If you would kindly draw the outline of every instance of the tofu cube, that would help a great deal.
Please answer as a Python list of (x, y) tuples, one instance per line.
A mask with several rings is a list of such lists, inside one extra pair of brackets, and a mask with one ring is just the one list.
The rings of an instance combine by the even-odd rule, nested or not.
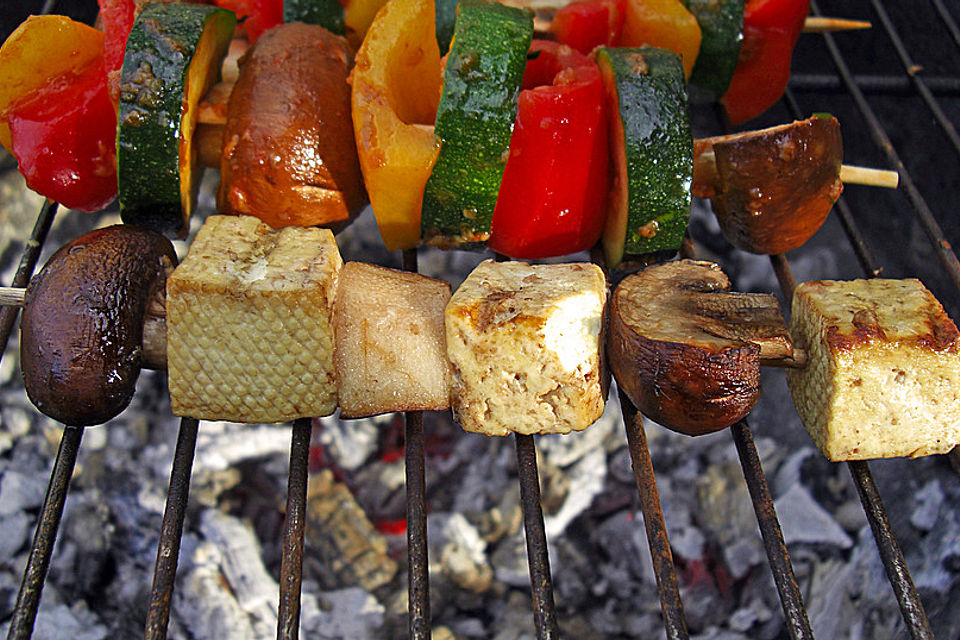
[(815, 443), (828, 459), (836, 461), (909, 456), (914, 457), (947, 452), (960, 442), (960, 333), (939, 302), (918, 280), (873, 279), (869, 280), (806, 282), (797, 287), (793, 300), (791, 325), (795, 346), (807, 351), (808, 363), (804, 369), (787, 371), (789, 385), (797, 411)]
[(449, 408), (450, 388), (450, 368), (447, 360), (444, 330), (444, 309), (451, 296), (450, 286), (445, 281), (359, 262), (348, 262), (341, 270), (334, 315), (334, 325), (336, 341), (335, 356), (341, 417), (353, 418), (397, 411), (424, 410), (443, 410)]
[(210, 216), (200, 230), (187, 255), (167, 281), (167, 352), (170, 395), (174, 414), (201, 419), (256, 423), (271, 423), (330, 414), (337, 407), (332, 312), (342, 260), (332, 233), (327, 229), (292, 227), (275, 230), (251, 216)]
[(531, 265), (520, 262), (487, 262), (480, 263), (453, 295), (445, 311), (447, 349), (453, 372), (451, 400), (456, 419), (465, 430), (489, 435), (567, 433), (584, 429), (601, 417), (610, 380), (601, 356), (607, 286), (603, 273), (597, 266), (587, 263)]

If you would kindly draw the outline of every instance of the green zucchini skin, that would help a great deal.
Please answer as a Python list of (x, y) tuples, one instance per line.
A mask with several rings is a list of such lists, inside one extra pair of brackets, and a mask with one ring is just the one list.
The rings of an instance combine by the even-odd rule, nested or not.
[(336, 0), (283, 0), (283, 22), (302, 22), (321, 26), (334, 33), (340, 35), (345, 35), (345, 26), (344, 7)]
[(453, 37), (454, 28), (459, 0), (436, 0), (435, 5), (435, 10), (436, 34), (441, 54), (442, 55), (449, 51), (451, 41)]
[(684, 4), (696, 19), (701, 29), (702, 37), (700, 51), (689, 81), (691, 99), (697, 102), (714, 102), (726, 93), (737, 65), (743, 37), (744, 0), (684, 0)]
[[(121, 72), (117, 148), (119, 200), (122, 221), (137, 224), (165, 234), (177, 234), (183, 231), (189, 211), (184, 211), (181, 195), (181, 134), (184, 115), (185, 93), (190, 66), (206, 28), (218, 30), (217, 40), (225, 52), (237, 20), (234, 13), (214, 6), (182, 3), (159, 3), (149, 5), (139, 14), (131, 31)], [(187, 160), (184, 170), (189, 171), (194, 163)], [(220, 64), (221, 55), (210, 64)]]
[(650, 47), (613, 49), (604, 47), (596, 50), (596, 59), (603, 73), (605, 83), (614, 80), (616, 92), (608, 91), (608, 96), (616, 94), (617, 104), (610, 104), (611, 117), (619, 117), (623, 133), (622, 140), (611, 138), (610, 145), (622, 145), (626, 163), (625, 178), (627, 193), (626, 229), (621, 252), (607, 250), (608, 255), (635, 255), (678, 250), (688, 225), (691, 202), (690, 189), (693, 171), (693, 140), (690, 126), (688, 102), (682, 65), (678, 56), (670, 51)]
[(435, 124), (435, 132), (441, 141), (440, 154), (425, 187), (421, 223), (422, 236), (427, 245), (445, 248), (481, 248), (489, 236), (491, 222), (508, 154), (528, 50), (532, 39), (533, 17), (531, 12), (481, 0), (464, 0), (459, 5), (454, 37), (444, 74), (444, 85)]

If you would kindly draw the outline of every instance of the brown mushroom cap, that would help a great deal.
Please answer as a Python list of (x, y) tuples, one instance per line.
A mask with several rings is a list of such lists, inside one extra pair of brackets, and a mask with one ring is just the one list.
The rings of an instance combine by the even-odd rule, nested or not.
[(167, 272), (176, 264), (177, 258), (170, 241), (157, 233), (130, 225), (119, 225), (90, 232), (60, 248), (28, 286), (21, 323), (21, 367), (28, 396), (41, 412), (66, 424), (84, 426), (103, 423), (116, 415), (127, 406), (133, 394), (141, 366), (141, 346), (145, 313), (149, 302), (164, 286)]
[(759, 399), (761, 343), (765, 352), (790, 353), (791, 341), (777, 301), (772, 295), (729, 292), (729, 280), (716, 264), (706, 262), (682, 260), (651, 267), (624, 279), (612, 295), (610, 311), (610, 331), (606, 349), (610, 367), (620, 387), (643, 414), (673, 430), (690, 435), (705, 434), (727, 427), (744, 417)]
[(801, 246), (821, 227), (844, 187), (839, 177), (842, 160), (842, 141), (838, 121), (831, 116), (819, 115), (804, 120), (766, 129), (695, 141), (695, 167), (692, 193), (700, 197), (709, 197), (723, 233), (732, 244), (743, 250), (760, 254), (779, 254)]

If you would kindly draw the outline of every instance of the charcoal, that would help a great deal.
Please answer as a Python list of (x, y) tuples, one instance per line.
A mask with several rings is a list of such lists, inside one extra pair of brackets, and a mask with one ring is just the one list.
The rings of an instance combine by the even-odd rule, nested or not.
[(556, 434), (546, 435), (537, 439), (538, 453), (558, 467), (566, 467), (576, 462), (593, 451), (599, 450), (603, 451), (618, 443), (622, 444), (625, 438), (617, 407), (617, 402), (608, 402), (604, 412), (600, 419), (583, 432), (575, 434), (560, 435)]
[(529, 587), (529, 571), (527, 563), (527, 555), (524, 534), (521, 530), (499, 542), (490, 556), (490, 561), (493, 567), (494, 576), (497, 581), (511, 587), (524, 588)]
[[(104, 640), (108, 637), (108, 630), (87, 607), (82, 601), (72, 606), (61, 604), (45, 607), (41, 605), (36, 619), (32, 636), (33, 640), (60, 640), (67, 638), (74, 640)], [(0, 633), (6, 636), (9, 625), (0, 626)]]
[(334, 481), (331, 472), (325, 471), (311, 477), (308, 487), (305, 545), (313, 551), (304, 555), (304, 575), (314, 579), (326, 589), (328, 585), (359, 586), (371, 592), (391, 581), (397, 572), (397, 563), (387, 555), (387, 542), (374, 528), (345, 485)]
[(392, 414), (370, 418), (345, 421), (327, 418), (320, 421), (321, 427), (317, 429), (316, 442), (324, 448), (324, 453), (334, 459), (340, 468), (351, 471), (360, 468), (374, 453), (378, 445), (380, 432), (383, 424), (393, 419)]
[(21, 510), (34, 509), (41, 505), (46, 491), (46, 478), (40, 474), (28, 475), (8, 468), (0, 477), (0, 516), (5, 516)]
[(361, 638), (375, 638), (384, 623), (385, 609), (371, 594), (358, 587), (351, 587), (345, 589), (323, 592), (315, 598), (307, 598), (304, 602), (310, 602), (312, 606), (304, 607), (301, 616), (301, 637), (315, 638), (319, 640), (349, 640)]
[(603, 490), (606, 473), (606, 457), (602, 448), (595, 448), (565, 470), (561, 475), (569, 490), (561, 507), (554, 512), (545, 515), (545, 529), (549, 540), (562, 534), (569, 524), (591, 506), (595, 497)]
[(799, 484), (796, 484), (773, 503), (778, 513), (785, 542), (788, 546), (797, 543), (822, 544), (846, 549), (852, 546), (853, 542), (831, 515), (814, 501), (807, 490)]
[(10, 513), (0, 516), (0, 558), (11, 558), (29, 543), (34, 527), (34, 519), (24, 511), (17, 511)]
[(935, 479), (925, 484), (921, 490), (916, 493), (917, 504), (911, 513), (910, 521), (913, 526), (923, 532), (929, 532), (935, 525), (939, 516), (945, 497), (939, 481)]
[(477, 530), (462, 514), (433, 514), (427, 518), (429, 555), (436, 563), (439, 568), (435, 573), (439, 579), (452, 588), (463, 589), (476, 593), (482, 593), (490, 588), (493, 578), (493, 571), (487, 559), (486, 550), (487, 544), (480, 536)]

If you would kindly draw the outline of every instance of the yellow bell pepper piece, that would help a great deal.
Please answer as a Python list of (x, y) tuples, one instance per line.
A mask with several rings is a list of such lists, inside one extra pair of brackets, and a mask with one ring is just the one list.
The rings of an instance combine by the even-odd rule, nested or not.
[(635, 47), (646, 45), (667, 49), (676, 53), (681, 57), (686, 79), (690, 77), (700, 48), (701, 32), (695, 17), (687, 10), (680, 0), (627, 0), (627, 8), (620, 46)]
[(390, 0), (377, 14), (356, 57), (355, 66), (351, 74), (352, 94), (352, 115), (360, 162), (370, 200), (383, 241), (389, 250), (415, 248), (420, 241), (420, 216), (424, 187), (439, 154), (439, 142), (432, 131), (441, 89), (440, 55), (435, 33), (434, 0)]

